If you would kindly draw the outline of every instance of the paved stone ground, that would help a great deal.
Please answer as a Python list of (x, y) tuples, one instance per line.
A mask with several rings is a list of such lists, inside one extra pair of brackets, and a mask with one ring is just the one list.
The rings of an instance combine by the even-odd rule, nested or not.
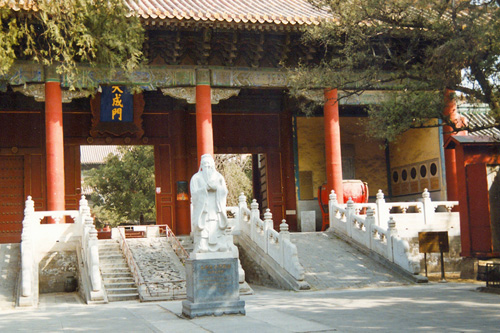
[(406, 279), (389, 271), (383, 266), (349, 245), (330, 232), (312, 232), (310, 233), (292, 233), (291, 238), (292, 242), (297, 245), (299, 260), (305, 270), (305, 278), (312, 288), (318, 290), (368, 287), (369, 286), (395, 286), (410, 283)]
[(9, 309), (15, 305), (14, 290), (17, 283), (20, 261), (20, 248), (19, 244), (0, 244), (0, 310)]
[(147, 238), (127, 239), (127, 243), (141, 272), (141, 274), (148, 288), (151, 297), (159, 297), (163, 298), (168, 297), (185, 297), (186, 289), (186, 283), (185, 270), (166, 238), (161, 238)]
[(478, 284), (430, 283), (426, 285), (415, 285), (395, 287), (293, 292), (253, 286), (256, 294), (242, 297), (245, 302), (246, 315), (211, 316), (185, 320), (181, 315), (182, 301), (154, 302), (141, 303), (137, 301), (118, 302), (100, 305), (83, 305), (75, 293), (41, 295), (39, 309), (19, 309), (0, 312), (0, 332), (174, 332), (221, 332), (257, 332), (261, 333), (302, 332), (500, 332), (500, 295), (476, 292)]

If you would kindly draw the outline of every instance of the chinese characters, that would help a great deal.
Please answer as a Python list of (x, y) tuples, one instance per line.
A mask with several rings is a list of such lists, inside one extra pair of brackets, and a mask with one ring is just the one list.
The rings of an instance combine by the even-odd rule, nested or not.
[(123, 109), (123, 103), (122, 96), (123, 92), (120, 88), (119, 86), (112, 86), (112, 90), (111, 93), (114, 94), (112, 101), (112, 117), (111, 115), (112, 120), (116, 120), (115, 116), (118, 116), (117, 120), (122, 121)]

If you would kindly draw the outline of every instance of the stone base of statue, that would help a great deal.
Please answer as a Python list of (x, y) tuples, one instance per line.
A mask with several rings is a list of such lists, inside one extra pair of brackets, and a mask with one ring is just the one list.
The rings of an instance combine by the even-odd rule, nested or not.
[(239, 288), (238, 259), (228, 256), (226, 251), (225, 258), (215, 253), (197, 253), (185, 262), (186, 272), (186, 286), (187, 300), (182, 302), (182, 314), (190, 319), (199, 316), (231, 314), (245, 314), (245, 302), (239, 298)]

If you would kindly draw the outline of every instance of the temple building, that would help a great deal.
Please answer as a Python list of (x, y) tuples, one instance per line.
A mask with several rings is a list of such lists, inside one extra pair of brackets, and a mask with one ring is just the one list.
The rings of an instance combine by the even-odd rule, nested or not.
[(204, 154), (251, 154), (253, 159), (253, 193), (262, 208), (270, 208), (276, 225), (284, 218), (292, 231), (300, 230), (301, 212), (316, 211), (318, 231), (322, 226), (318, 202), (318, 188), (325, 183), (327, 191), (334, 189), (342, 201), (343, 180), (359, 180), (368, 184), (371, 200), (380, 188), (388, 200), (402, 201), (417, 198), (427, 188), (435, 201), (447, 198), (443, 131), (437, 128), (411, 130), (389, 145), (372, 138), (366, 127), (368, 120), (365, 106), (382, 99), (385, 92), (376, 90), (338, 100), (337, 89), (315, 90), (303, 98), (326, 100), (324, 108), (308, 117), (288, 93), (287, 69), (301, 62), (313, 62), (321, 57), (321, 49), (305, 45), (301, 39), (301, 28), (319, 24), (330, 16), (303, 0), (229, 1), (216, 0), (205, 2), (203, 8), (196, 8), (197, 1), (162, 1), (138, 0), (132, 9), (139, 14), (146, 29), (147, 41), (144, 48), (149, 65), (133, 74), (132, 84), (142, 89), (141, 93), (131, 94), (124, 83), (123, 73), (118, 71), (110, 75), (98, 68), (86, 68), (80, 79), (82, 86), (99, 83), (99, 91), (69, 91), (65, 80), (52, 70), (37, 63), (15, 62), (8, 77), (2, 78), (0, 90), (0, 243), (20, 242), (25, 199), (30, 194), (36, 205), (36, 210), (76, 209), (81, 195), (81, 168), (80, 147), (96, 145), (154, 145), (155, 165), (157, 224), (168, 224), (176, 235), (188, 234), (190, 230), (190, 203), (187, 196), (178, 195), (198, 168), (199, 157)]

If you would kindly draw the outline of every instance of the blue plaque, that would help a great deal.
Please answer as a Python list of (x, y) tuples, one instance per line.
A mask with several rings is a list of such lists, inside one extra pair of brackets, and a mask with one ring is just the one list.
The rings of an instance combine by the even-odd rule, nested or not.
[(100, 122), (133, 122), (133, 95), (123, 86), (112, 85), (114, 86), (102, 86), (100, 116)]

